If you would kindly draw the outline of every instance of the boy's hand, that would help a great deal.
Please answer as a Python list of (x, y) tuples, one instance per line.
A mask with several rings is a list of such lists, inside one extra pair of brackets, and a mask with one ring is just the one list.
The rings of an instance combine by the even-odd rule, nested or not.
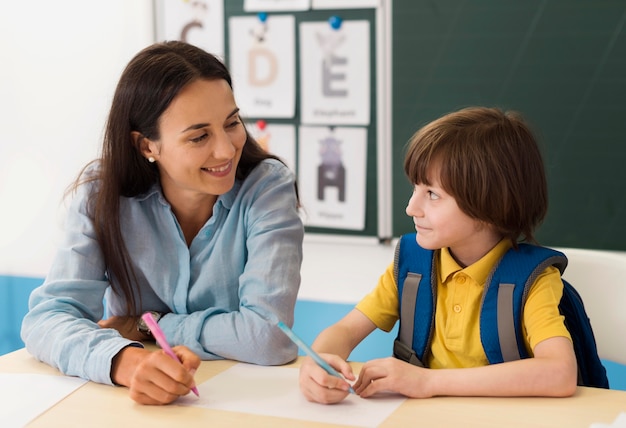
[[(345, 380), (329, 374), (315, 363), (310, 357), (305, 357), (300, 368), (299, 383), (302, 392), (308, 401), (326, 404), (336, 403), (342, 401), (349, 393), (350, 384)], [(349, 364), (337, 355), (323, 353), (319, 355), (347, 379), (353, 381), (355, 377)]]
[(424, 398), (432, 396), (427, 388), (429, 383), (428, 378), (429, 370), (418, 367), (393, 357), (372, 360), (364, 364), (360, 372), (359, 377), (354, 386), (355, 393), (362, 397), (366, 398), (380, 392), (392, 392), (397, 393), (414, 398)]

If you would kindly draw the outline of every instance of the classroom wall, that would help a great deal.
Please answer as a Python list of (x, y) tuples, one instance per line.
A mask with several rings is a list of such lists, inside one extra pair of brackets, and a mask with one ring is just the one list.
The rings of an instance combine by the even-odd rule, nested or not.
[(26, 310), (29, 292), (41, 282), (50, 265), (60, 233), (63, 216), (62, 193), (84, 164), (97, 156), (104, 123), (117, 79), (128, 60), (140, 49), (153, 41), (153, 4), (151, 0), (54, 0), (33, 0), (26, 2), (0, 2), (0, 51), (3, 55), (0, 70), (0, 217), (0, 354), (22, 346), (19, 336), (19, 325)]
[(84, 164), (97, 155), (104, 122), (118, 76), (132, 55), (153, 40), (152, 1), (148, 0), (54, 0), (33, 0), (25, 2), (13, 1), (0, 3), (0, 51), (3, 57), (0, 72), (0, 199), (0, 275), (43, 276), (48, 269), (63, 218), (61, 200), (62, 193)]

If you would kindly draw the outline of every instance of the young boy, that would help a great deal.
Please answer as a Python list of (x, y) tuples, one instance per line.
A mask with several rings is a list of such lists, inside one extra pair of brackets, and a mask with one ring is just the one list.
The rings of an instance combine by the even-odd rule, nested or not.
[[(547, 187), (541, 154), (534, 137), (518, 114), (474, 106), (446, 115), (420, 129), (411, 139), (403, 167), (414, 188), (406, 210), (415, 225), (417, 245), (434, 251), (434, 274), (437, 282), (434, 332), (424, 368), (393, 357), (373, 360), (364, 364), (353, 388), (363, 398), (386, 390), (414, 398), (441, 396), (570, 396), (576, 391), (577, 365), (570, 335), (557, 308), (564, 290), (559, 271), (550, 265), (535, 280), (525, 303), (522, 317), (524, 342), (531, 358), (490, 365), (480, 339), (480, 303), (488, 273), (509, 249), (516, 249), (518, 241), (535, 242), (533, 232), (543, 219), (547, 209)], [(375, 289), (340, 321), (321, 332), (312, 346), (350, 382), (356, 379), (346, 359), (357, 345), (376, 328), (389, 332), (400, 318), (399, 292), (392, 263), (380, 279)], [(348, 396), (349, 382), (329, 375), (307, 357), (300, 368), (300, 389), (309, 401), (335, 404)]]

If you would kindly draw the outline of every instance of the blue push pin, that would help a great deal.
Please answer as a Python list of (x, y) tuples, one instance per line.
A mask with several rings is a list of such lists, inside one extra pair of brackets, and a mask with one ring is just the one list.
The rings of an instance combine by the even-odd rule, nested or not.
[(338, 16), (331, 16), (329, 19), (329, 23), (332, 29), (337, 30), (341, 27), (342, 21), (342, 19)]
[(265, 12), (261, 12), (257, 14), (259, 19), (264, 24), (267, 19), (267, 13)]

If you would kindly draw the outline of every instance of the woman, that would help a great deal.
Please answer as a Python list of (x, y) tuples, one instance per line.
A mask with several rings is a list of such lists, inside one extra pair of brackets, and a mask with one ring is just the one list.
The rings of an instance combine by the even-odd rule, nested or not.
[[(127, 66), (118, 83), (108, 120), (100, 159), (87, 165), (72, 188), (77, 192), (69, 211), (64, 240), (44, 284), (33, 292), (22, 328), (22, 337), (30, 354), (65, 373), (102, 383), (128, 385), (132, 399), (145, 404), (165, 404), (187, 393), (194, 384), (192, 376), (201, 359), (231, 359), (265, 365), (283, 364), (295, 358), (298, 350), (275, 325), (279, 319), (292, 325), (294, 306), (300, 282), (303, 228), (299, 215), (295, 177), (282, 162), (267, 153), (247, 134), (234, 99), (229, 71), (216, 57), (182, 41), (154, 44), (138, 53)], [(182, 363), (178, 363), (163, 353), (145, 350), (139, 341), (150, 339), (150, 332), (140, 320), (141, 314), (151, 310)], [(109, 317), (103, 319), (105, 299)]]

